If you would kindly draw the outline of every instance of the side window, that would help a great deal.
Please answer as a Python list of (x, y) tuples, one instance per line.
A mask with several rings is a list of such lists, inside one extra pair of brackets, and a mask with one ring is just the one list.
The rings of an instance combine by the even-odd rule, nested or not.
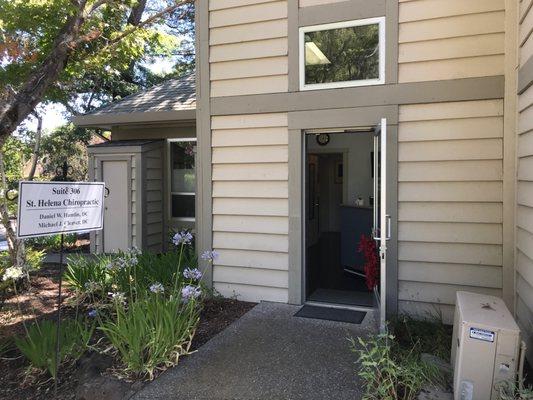
[(195, 195), (196, 187), (195, 164), (195, 151), (196, 141), (190, 140), (184, 141), (174, 141), (170, 142), (170, 156), (171, 180), (170, 185), (171, 189), (170, 193), (171, 215), (172, 218), (184, 221), (194, 221), (195, 217)]

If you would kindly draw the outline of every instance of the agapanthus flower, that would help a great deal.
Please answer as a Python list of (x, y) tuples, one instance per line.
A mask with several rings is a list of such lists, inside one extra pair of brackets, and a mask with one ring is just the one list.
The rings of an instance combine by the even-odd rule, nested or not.
[(91, 318), (95, 318), (97, 315), (98, 314), (96, 310), (94, 309), (92, 310), (90, 310), (87, 315)]
[(120, 292), (111, 292), (107, 294), (111, 297), (114, 302), (125, 304), (126, 300), (124, 293)]
[(189, 232), (184, 230), (184, 231), (179, 232), (174, 235), (172, 241), (175, 246), (178, 246), (182, 244), (186, 245), (191, 243), (193, 239), (193, 235)]
[(134, 246), (128, 250), (128, 254), (133, 257), (134, 256), (138, 256), (142, 254), (142, 251), (138, 248), (135, 246)]
[(3, 276), (3, 281), (12, 280), (16, 281), (24, 276), (24, 272), (23, 272), (22, 268), (14, 266), (13, 266), (6, 269)]
[(184, 287), (181, 289), (182, 300), (186, 303), (192, 299), (197, 299), (201, 294), (201, 290), (198, 286), (188, 285)]
[(84, 284), (84, 288), (89, 292), (94, 292), (100, 289), (100, 285), (97, 283), (93, 281), (89, 281)]
[(202, 273), (199, 269), (195, 268), (194, 269), (186, 268), (183, 272), (183, 276), (187, 279), (198, 281), (202, 278)]
[(151, 285), (150, 284), (149, 290), (153, 293), (163, 293), (164, 291), (164, 287), (161, 283), (157, 282)]
[(211, 251), (207, 250), (201, 254), (201, 259), (205, 260), (209, 262), (212, 262), (218, 258), (219, 254), (214, 250)]

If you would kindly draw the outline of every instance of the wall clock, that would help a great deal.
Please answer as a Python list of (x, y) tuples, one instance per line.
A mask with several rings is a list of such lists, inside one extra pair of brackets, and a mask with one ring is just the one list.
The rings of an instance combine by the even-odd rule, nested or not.
[(328, 144), (330, 140), (330, 138), (329, 134), (323, 133), (316, 135), (316, 140), (319, 145), (324, 146)]

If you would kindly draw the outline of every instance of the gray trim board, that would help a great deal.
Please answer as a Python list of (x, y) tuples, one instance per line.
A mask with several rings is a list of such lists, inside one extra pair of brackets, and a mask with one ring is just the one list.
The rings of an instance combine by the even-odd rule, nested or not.
[[(387, 286), (386, 293), (386, 302), (387, 318), (396, 315), (398, 310), (398, 212), (398, 125), (387, 122), (387, 211), (391, 218), (391, 238), (387, 245), (387, 251), (386, 282)], [(399, 107), (395, 107), (396, 119), (398, 119), (399, 111)]]
[(504, 76), (498, 76), (494, 77), (471, 78), (441, 81), (420, 82), (384, 85), (338, 89), (266, 94), (224, 97), (211, 99), (211, 115), (227, 115), (278, 112), (305, 111), (383, 105), (394, 105), (492, 99), (504, 98)]
[[(211, 120), (210, 95), (209, 35), (209, 1), (195, 0), (196, 46), (196, 83), (197, 111), (196, 115), (197, 137), (197, 165), (202, 166), (197, 173), (196, 219), (197, 237), (197, 251), (201, 254), (202, 250), (212, 250), (212, 177), (211, 168), (212, 164), (211, 153)], [(205, 261), (199, 260), (207, 283), (210, 287), (213, 282), (213, 276), (212, 265)]]
[(303, 134), (301, 130), (297, 129), (290, 129), (288, 139), (289, 167), (289, 174), (288, 176), (289, 186), (289, 269), (288, 280), (289, 304), (301, 304), (305, 301), (304, 297), (305, 277), (303, 267), (303, 257), (304, 237), (303, 220), (304, 209), (303, 205), (304, 191), (303, 173), (304, 169), (303, 162)]
[(290, 112), (288, 118), (289, 129), (320, 129), (343, 128), (369, 126), (373, 126), (383, 117), (387, 118), (389, 124), (397, 124), (398, 120), (397, 106), (374, 106), (370, 107), (365, 107), (321, 110)]
[(398, 62), (399, 40), (399, 4), (398, 0), (386, 0), (385, 13), (386, 21), (385, 19), (386, 33), (385, 31), (386, 41), (385, 45), (386, 49), (385, 72), (385, 83), (398, 83)]
[[(352, 0), (331, 4), (303, 7), (299, 9), (299, 26), (305, 26), (360, 19), (383, 16), (385, 15), (386, 8), (385, 6), (386, 0)], [(297, 0), (292, 1), (297, 3)]]
[(299, 6), (298, 1), (293, 1), (288, 3), (288, 88), (289, 92), (299, 91), (299, 16)]
[(526, 63), (519, 69), (518, 74), (518, 89), (517, 94), (521, 94), (527, 90), (533, 83), (533, 57), (530, 57)]
[(178, 121), (193, 120), (196, 118), (196, 110), (177, 110), (173, 111), (145, 112), (121, 113), (113, 113), (97, 115), (89, 115), (75, 116), (72, 121), (76, 125), (80, 127), (94, 127), (107, 128), (118, 125), (129, 125), (141, 123), (154, 123)]

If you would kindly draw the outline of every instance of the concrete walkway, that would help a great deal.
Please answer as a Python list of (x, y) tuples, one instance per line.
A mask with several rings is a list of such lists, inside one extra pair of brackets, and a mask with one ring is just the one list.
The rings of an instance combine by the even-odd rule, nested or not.
[(361, 397), (355, 373), (355, 355), (350, 352), (347, 337), (366, 335), (377, 330), (374, 314), (368, 313), (361, 325), (293, 317), (300, 307), (273, 303), (261, 303), (194, 353), (186, 358), (176, 367), (168, 371), (135, 395), (132, 399), (227, 400), (239, 399), (254, 400), (317, 399), (354, 400)]

